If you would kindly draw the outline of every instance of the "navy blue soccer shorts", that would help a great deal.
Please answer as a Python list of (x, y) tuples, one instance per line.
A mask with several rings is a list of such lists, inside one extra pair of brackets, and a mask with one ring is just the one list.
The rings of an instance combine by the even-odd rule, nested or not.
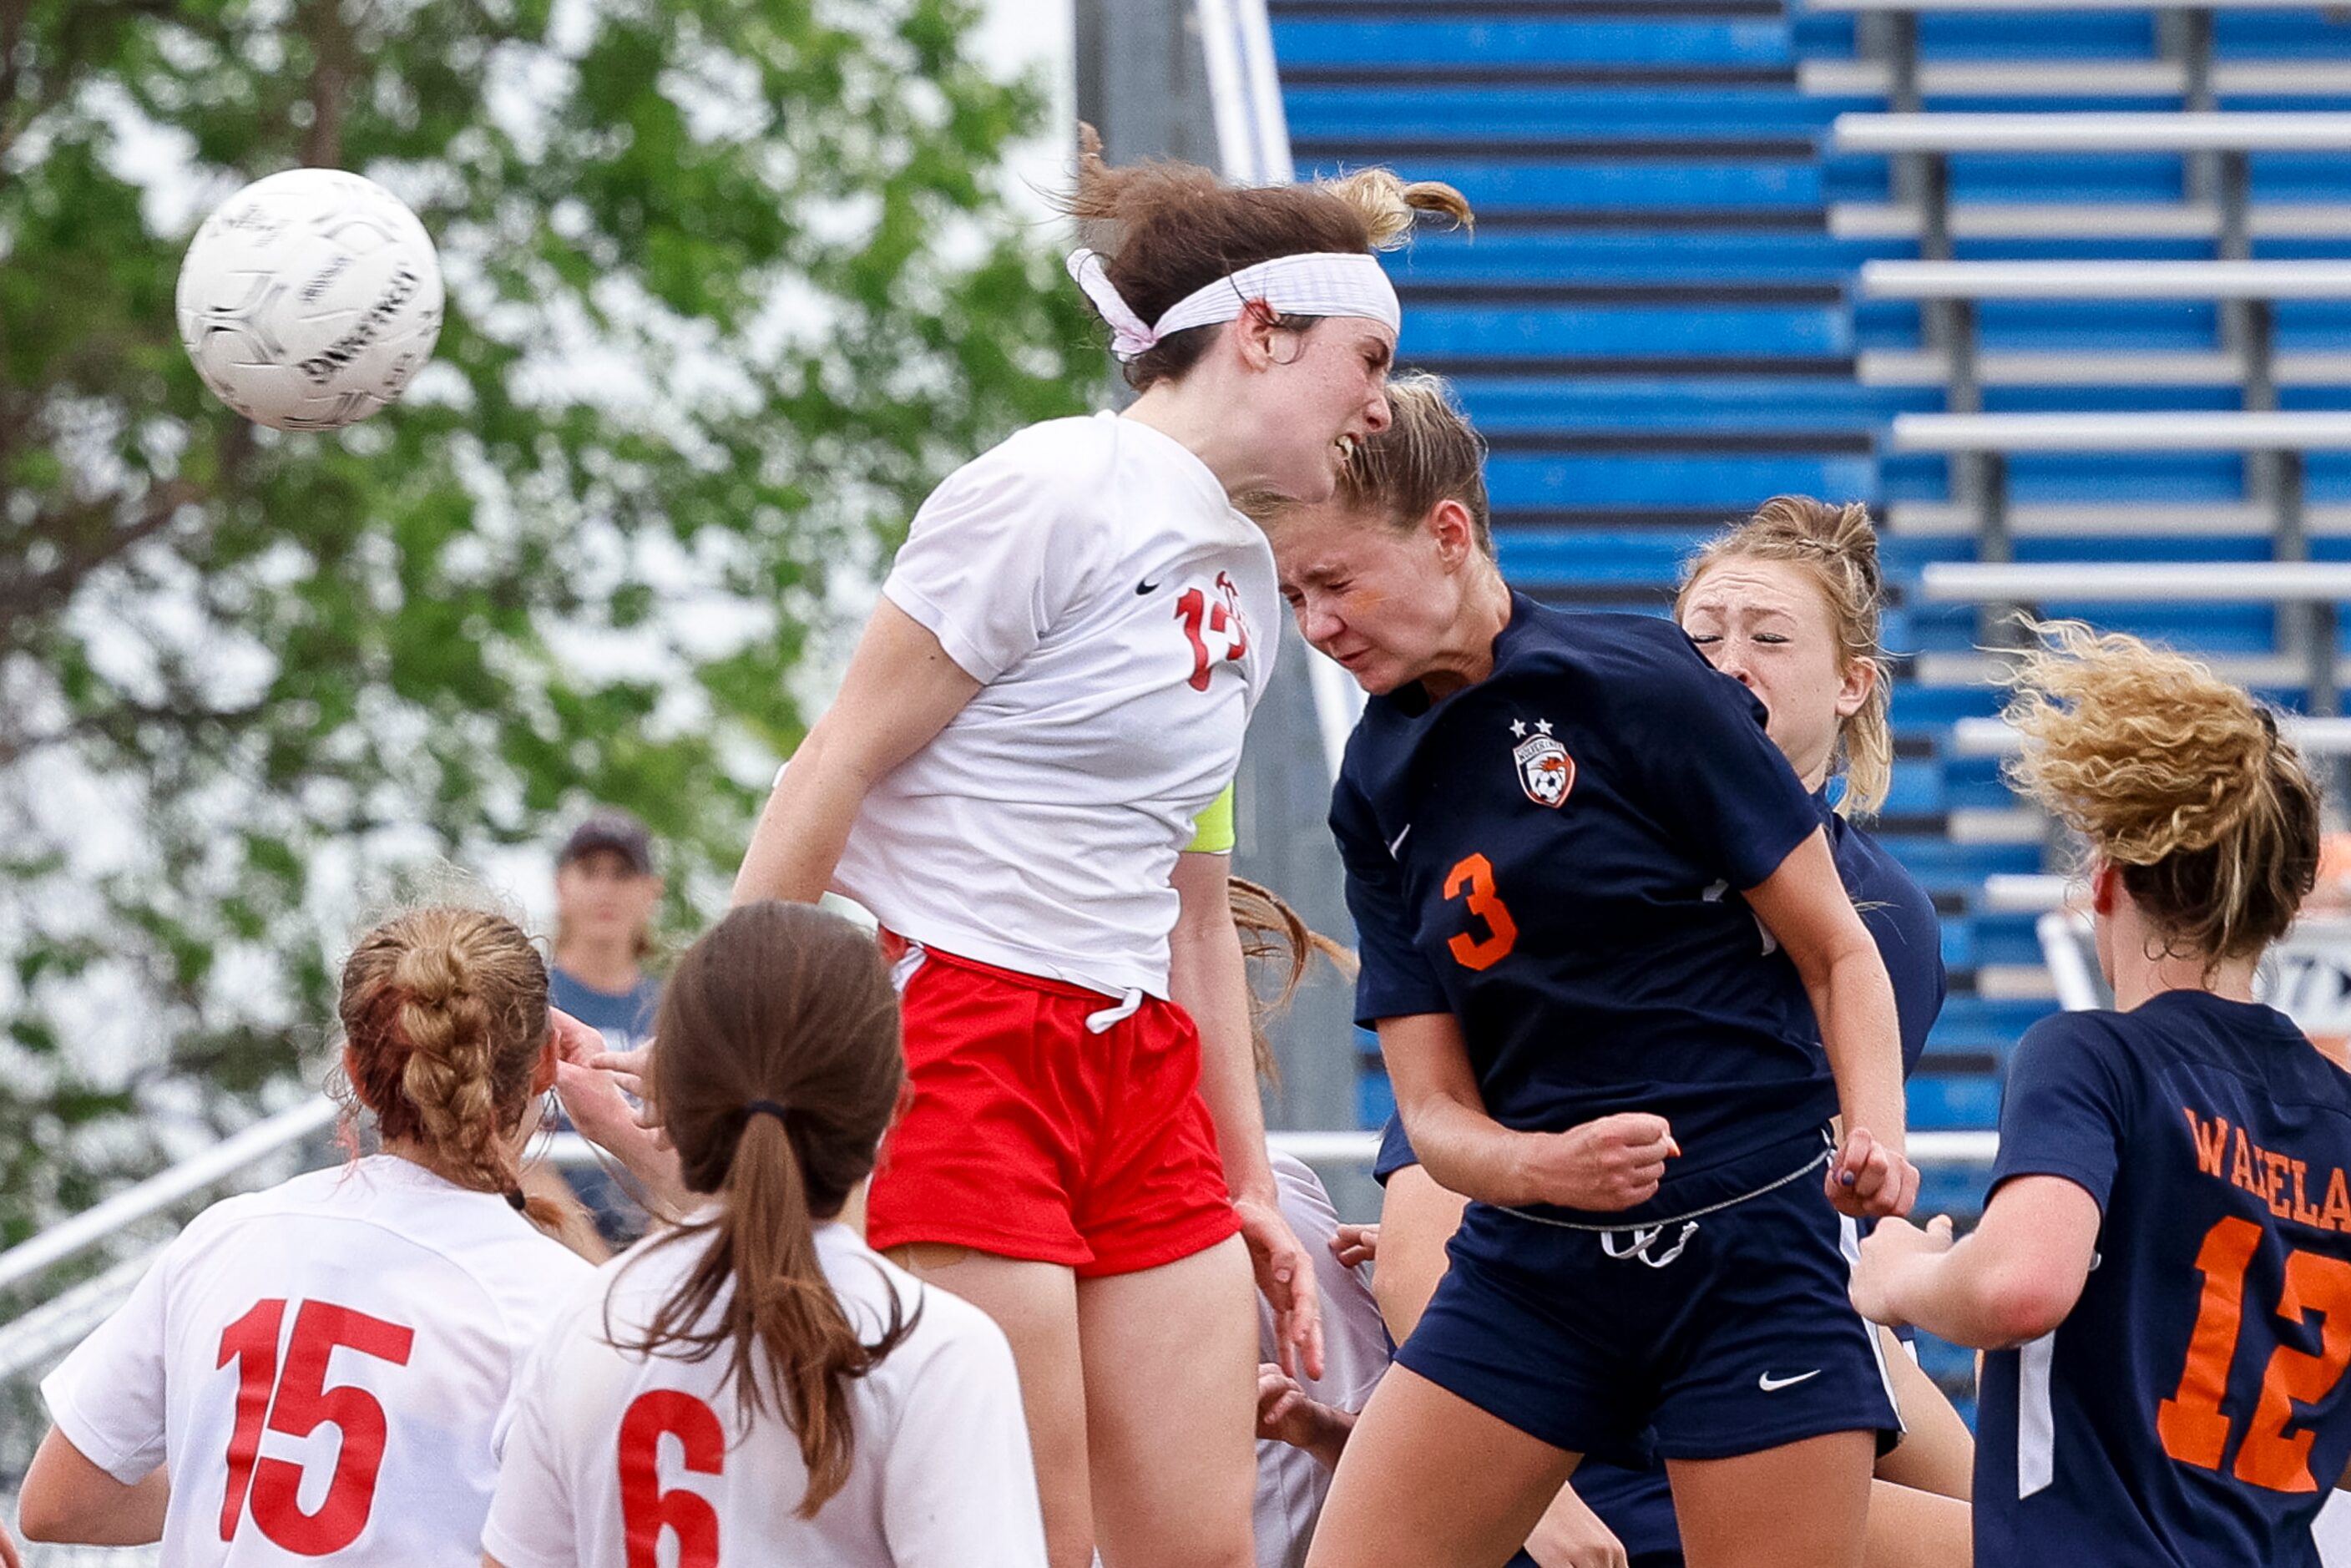
[[(1580, 1454), (1622, 1452), (1654, 1427), (1656, 1452), (1667, 1459), (1733, 1458), (1838, 1431), (1870, 1430), (1887, 1447), (1901, 1430), (1877, 1338), (1850, 1305), (1844, 1219), (1824, 1200), (1817, 1162), (1806, 1174), (1726, 1207), (1630, 1234), (1565, 1228), (1473, 1202), (1448, 1249), (1450, 1268), (1397, 1362), (1512, 1427), (1555, 1447)], [(1786, 1171), (1785, 1145), (1771, 1156)]]

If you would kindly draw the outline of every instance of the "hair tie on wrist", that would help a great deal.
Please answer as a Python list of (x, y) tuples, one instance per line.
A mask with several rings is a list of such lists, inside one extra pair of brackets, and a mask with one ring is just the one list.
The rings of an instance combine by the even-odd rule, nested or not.
[(528, 1198), (520, 1187), (507, 1190), (503, 1196), (509, 1206), (518, 1213), (527, 1212)]
[(746, 1103), (744, 1109), (747, 1117), (761, 1114), (773, 1115), (779, 1123), (787, 1121), (788, 1108), (780, 1103), (767, 1099), (755, 1099)]

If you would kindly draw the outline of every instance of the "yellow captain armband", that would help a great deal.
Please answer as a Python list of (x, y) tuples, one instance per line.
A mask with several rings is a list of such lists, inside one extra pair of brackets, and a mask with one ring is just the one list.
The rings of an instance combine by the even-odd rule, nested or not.
[(1236, 844), (1235, 810), (1235, 785), (1229, 782), (1196, 821), (1194, 837), (1183, 852), (1189, 853), (1231, 853)]

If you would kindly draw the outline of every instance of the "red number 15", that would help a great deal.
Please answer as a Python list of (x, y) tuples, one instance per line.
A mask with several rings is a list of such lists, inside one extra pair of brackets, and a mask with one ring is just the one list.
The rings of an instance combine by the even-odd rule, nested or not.
[[(299, 1308), (280, 1376), (278, 1349), (286, 1300), (260, 1301), (223, 1333), (216, 1367), (237, 1362), (238, 1378), (235, 1427), (227, 1456), (228, 1481), (220, 1518), (222, 1541), (234, 1541), (250, 1499), (252, 1519), (265, 1537), (285, 1551), (305, 1556), (325, 1556), (350, 1547), (367, 1527), (387, 1437), (387, 1420), (381, 1403), (362, 1388), (325, 1385), (329, 1357), (338, 1347), (402, 1366), (410, 1360), (413, 1331), (324, 1301), (307, 1301)], [(338, 1427), (341, 1439), (331, 1482), (316, 1513), (303, 1513), (298, 1500), (304, 1471), (298, 1463), (258, 1456), (264, 1429), (305, 1438), (325, 1423)]]

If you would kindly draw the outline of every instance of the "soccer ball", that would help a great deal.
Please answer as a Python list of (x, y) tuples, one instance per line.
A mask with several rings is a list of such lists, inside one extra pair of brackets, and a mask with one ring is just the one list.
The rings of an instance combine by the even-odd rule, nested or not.
[(442, 321), (444, 288), (434, 245), (419, 220), (396, 196), (373, 182), (343, 171), (304, 167), (266, 177), (237, 192), (206, 220), (189, 246), (177, 284), (176, 308), (182, 340), (204, 381), (225, 402), (250, 420), (285, 430), (332, 430), (366, 418), (394, 399), (431, 355)]

